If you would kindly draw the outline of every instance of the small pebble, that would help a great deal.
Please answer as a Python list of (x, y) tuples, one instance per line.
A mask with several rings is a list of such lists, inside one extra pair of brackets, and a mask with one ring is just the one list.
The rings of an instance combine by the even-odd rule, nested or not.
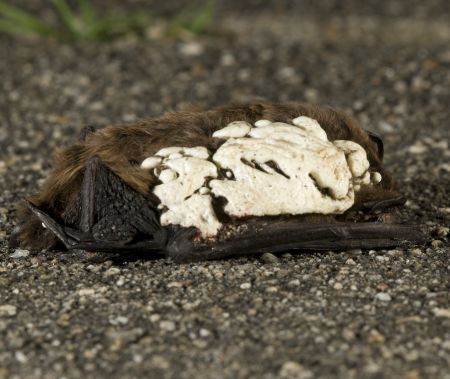
[(390, 302), (392, 300), (390, 295), (388, 293), (380, 292), (381, 293), (377, 293), (375, 297), (376, 299), (385, 302)]
[(421, 154), (425, 153), (428, 149), (427, 146), (423, 145), (423, 144), (420, 140), (413, 145), (408, 148), (408, 151), (412, 154), (418, 155)]
[(152, 322), (156, 322), (160, 320), (161, 316), (158, 314), (152, 314), (150, 317), (150, 321)]
[(125, 316), (117, 316), (117, 317), (109, 319), (110, 324), (115, 325), (125, 325), (129, 322), (129, 318)]
[(450, 229), (450, 228), (441, 226), (437, 226), (434, 230), (434, 234), (438, 237), (441, 238), (445, 238), (448, 236)]
[(292, 361), (288, 361), (283, 364), (279, 373), (279, 377), (285, 379), (308, 379), (313, 378), (313, 373), (309, 370), (305, 369), (302, 365), (296, 362)]
[(83, 288), (78, 290), (78, 295), (81, 296), (91, 296), (95, 294), (95, 290), (92, 288)]
[(23, 258), (29, 256), (30, 252), (29, 250), (21, 249), (19, 248), (15, 250), (13, 254), (10, 255), (11, 258)]
[(204, 49), (203, 45), (197, 42), (187, 42), (189, 43), (184, 43), (180, 46), (180, 50), (181, 54), (182, 54), (189, 57), (195, 57), (200, 55), (204, 53)]
[(295, 280), (290, 280), (292, 281), (288, 282), (288, 286), (291, 287), (295, 287), (300, 285), (300, 280), (298, 279), (293, 279)]
[(175, 330), (176, 328), (176, 326), (174, 322), (170, 321), (161, 321), (160, 324), (159, 323), (161, 329), (166, 331), (171, 332)]
[(278, 263), (279, 261), (278, 257), (273, 254), (269, 253), (265, 253), (261, 256), (261, 260), (266, 263)]
[(178, 282), (174, 281), (172, 282), (170, 282), (167, 284), (167, 288), (179, 288), (183, 287), (183, 283), (182, 282)]
[(437, 248), (443, 246), (444, 242), (440, 240), (438, 240), (436, 239), (432, 241), (431, 244), (432, 247)]
[(411, 252), (412, 255), (418, 257), (420, 257), (424, 255), (424, 254), (420, 249), (416, 248), (417, 249), (412, 249)]
[(106, 277), (108, 277), (116, 275), (120, 273), (120, 269), (116, 267), (112, 267), (105, 271), (103, 275)]
[(358, 255), (362, 254), (362, 250), (360, 249), (351, 249), (346, 251), (348, 252), (346, 253), (354, 255)]
[(396, 130), (395, 129), (390, 123), (384, 121), (380, 121), (379, 123), (379, 127), (382, 132), (389, 133), (391, 133)]
[(10, 317), (15, 316), (17, 312), (17, 308), (15, 306), (6, 304), (4, 305), (0, 305), (0, 317)]
[(19, 351), (18, 350), (15, 354), (15, 356), (16, 360), (20, 363), (26, 363), (28, 360), (26, 356), (23, 352)]
[(441, 317), (450, 318), (450, 308), (446, 309), (438, 308), (434, 308), (432, 311), (435, 316), (437, 317)]

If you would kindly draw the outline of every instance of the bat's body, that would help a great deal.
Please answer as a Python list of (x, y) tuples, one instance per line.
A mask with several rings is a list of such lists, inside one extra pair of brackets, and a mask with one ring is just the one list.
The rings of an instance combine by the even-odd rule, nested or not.
[(180, 259), (208, 259), (243, 254), (294, 249), (316, 249), (379, 248), (399, 245), (405, 241), (422, 242), (424, 238), (418, 229), (402, 225), (382, 223), (380, 212), (404, 203), (391, 177), (382, 167), (383, 146), (379, 138), (361, 129), (354, 120), (340, 111), (306, 104), (284, 104), (259, 103), (226, 107), (204, 112), (178, 112), (124, 126), (113, 126), (98, 130), (85, 129), (79, 142), (57, 153), (54, 170), (41, 193), (30, 198), (27, 206), (20, 210), (19, 240), (26, 246), (39, 249), (53, 247), (59, 240), (68, 248), (102, 251), (133, 251), (162, 253)]

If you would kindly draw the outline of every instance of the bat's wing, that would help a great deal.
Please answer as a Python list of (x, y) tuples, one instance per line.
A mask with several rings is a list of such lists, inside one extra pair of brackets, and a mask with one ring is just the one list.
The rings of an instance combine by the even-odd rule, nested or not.
[(109, 252), (120, 251), (133, 251), (152, 252), (164, 250), (166, 242), (166, 230), (159, 224), (159, 215), (151, 200), (146, 198), (123, 182), (101, 162), (100, 158), (94, 157), (87, 163), (78, 199), (68, 207), (69, 211), (66, 210), (67, 218), (63, 215), (62, 220), (57, 220), (28, 202), (28, 207), (47, 229), (54, 233), (68, 249), (79, 249)]
[(292, 250), (344, 250), (357, 248), (372, 249), (385, 248), (414, 243), (424, 243), (427, 238), (425, 234), (419, 227), (397, 224), (369, 223), (349, 223), (309, 224), (293, 221), (267, 222), (258, 222), (245, 225), (244, 231), (237, 231), (230, 237), (208, 242), (200, 242), (196, 240), (196, 231), (181, 231), (169, 243), (167, 249), (169, 256), (178, 261), (184, 261), (218, 259), (226, 257), (239, 255), (260, 254), (267, 252), (273, 253)]

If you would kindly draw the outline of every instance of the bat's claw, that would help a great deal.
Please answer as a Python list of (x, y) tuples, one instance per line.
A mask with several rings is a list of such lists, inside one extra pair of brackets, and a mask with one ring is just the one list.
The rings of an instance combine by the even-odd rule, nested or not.
[(407, 200), (404, 196), (397, 196), (397, 197), (385, 199), (369, 201), (362, 203), (360, 208), (368, 212), (379, 211), (383, 211), (390, 208), (398, 206), (401, 206), (405, 204)]

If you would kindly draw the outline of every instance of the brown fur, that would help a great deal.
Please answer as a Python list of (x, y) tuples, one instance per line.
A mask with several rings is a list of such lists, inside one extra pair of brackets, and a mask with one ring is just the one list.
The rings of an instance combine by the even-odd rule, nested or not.
[[(90, 158), (97, 156), (116, 174), (125, 182), (141, 193), (148, 195), (155, 178), (147, 172), (140, 169), (139, 164), (143, 159), (154, 154), (163, 147), (172, 146), (183, 146), (190, 147), (202, 145), (213, 151), (220, 145), (220, 140), (212, 138), (213, 132), (236, 120), (243, 120), (252, 123), (260, 119), (290, 123), (293, 118), (303, 115), (316, 119), (326, 132), (330, 140), (343, 139), (351, 140), (366, 148), (372, 171), (379, 171), (382, 175), (383, 181), (373, 189), (366, 188), (356, 200), (360, 202), (394, 195), (394, 185), (391, 178), (382, 168), (375, 144), (370, 140), (366, 132), (349, 116), (341, 111), (326, 107), (301, 103), (277, 104), (263, 102), (259, 103), (227, 106), (208, 111), (189, 111), (168, 113), (158, 118), (144, 120), (128, 125), (110, 126), (96, 131), (88, 135), (84, 141), (80, 141), (69, 147), (56, 151), (54, 169), (40, 193), (29, 198), (34, 205), (56, 218), (60, 218), (66, 207), (78, 194), (82, 180), (85, 164)], [(20, 239), (25, 246), (39, 249), (51, 247), (56, 241), (54, 236), (43, 228), (26, 207), (22, 206), (19, 210), (18, 218), (21, 225)]]

